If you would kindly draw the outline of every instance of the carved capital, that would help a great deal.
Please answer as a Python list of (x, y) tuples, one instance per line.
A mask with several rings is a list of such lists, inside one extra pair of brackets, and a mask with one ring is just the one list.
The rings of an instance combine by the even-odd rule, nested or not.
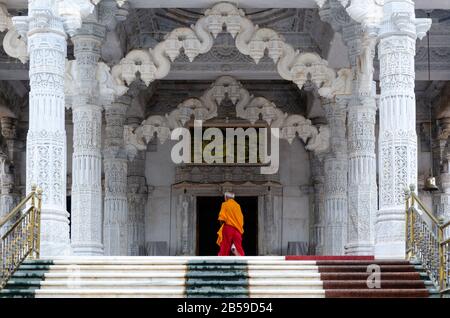
[(345, 8), (351, 18), (356, 21), (360, 23), (364, 29), (368, 32), (375, 33), (379, 26), (383, 18), (383, 12), (384, 0), (338, 0)]
[(3, 137), (8, 140), (12, 140), (17, 138), (17, 134), (16, 127), (17, 120), (16, 118), (8, 117), (1, 117), (0, 120), (1, 129), (1, 133)]
[[(83, 60), (66, 61), (65, 84), (66, 106), (70, 107), (77, 104), (77, 101), (82, 104), (89, 103), (104, 106), (110, 105), (113, 101), (126, 93), (128, 89), (127, 87), (116, 83), (111, 74), (109, 66), (102, 62), (83, 66)], [(96, 59), (94, 54), (89, 57)]]
[[(330, 23), (335, 30), (339, 30), (341, 26), (349, 23), (350, 21), (345, 17), (348, 15), (354, 21), (359, 22), (365, 31), (376, 35), (378, 29), (383, 17), (383, 10), (384, 0), (335, 0), (337, 1), (316, 0), (316, 2), (319, 6), (321, 8), (320, 13), (323, 20)], [(341, 7), (345, 10), (342, 10), (338, 7)], [(342, 13), (346, 11), (347, 14)]]
[(450, 118), (442, 118), (438, 120), (438, 134), (437, 139), (445, 141), (447, 141), (450, 136)]
[[(13, 23), (17, 28), (20, 35), (25, 36), (28, 31), (32, 31), (41, 32), (45, 30), (50, 31), (60, 31), (67, 32), (70, 36), (74, 35), (76, 30), (80, 28), (82, 24), (82, 19), (93, 13), (94, 7), (90, 0), (62, 0), (56, 1), (34, 0), (29, 2), (28, 16), (13, 17)], [(62, 22), (63, 30), (61, 28), (60, 24)]]
[(18, 59), (23, 63), (28, 62), (27, 39), (28, 35), (38, 32), (44, 32), (74, 35), (76, 30), (80, 28), (82, 24), (82, 19), (92, 13), (94, 6), (89, 0), (63, 0), (50, 2), (45, 0), (35, 0), (29, 1), (28, 16), (19, 16), (10, 18), (5, 7), (0, 7), (0, 30), (10, 29), (3, 40), (3, 45), (6, 53), (10, 56)]
[(118, 22), (125, 20), (129, 12), (128, 9), (128, 4), (126, 0), (103, 0), (98, 4), (99, 19), (101, 24), (105, 25), (108, 31), (111, 31), (115, 29)]
[(325, 5), (320, 5), (319, 14), (322, 21), (329, 23), (334, 31), (339, 32), (342, 28), (342, 27), (352, 23), (354, 23), (348, 14), (343, 6), (337, 1), (327, 1)]
[(431, 26), (431, 19), (417, 19), (415, 16), (415, 3), (409, 0), (396, 0), (394, 1), (386, 1), (384, 8), (384, 15), (380, 31), (380, 37), (385, 37), (391, 35), (406, 35), (415, 39), (417, 38), (421, 39), (424, 37)]
[(90, 0), (60, 0), (57, 5), (57, 15), (62, 19), (64, 26), (66, 32), (71, 36), (75, 35), (76, 30), (80, 28), (82, 24), (82, 20), (93, 12), (94, 6)]
[(0, 3), (0, 32), (4, 32), (4, 31), (9, 29), (12, 25), (12, 21), (5, 4), (4, 3)]

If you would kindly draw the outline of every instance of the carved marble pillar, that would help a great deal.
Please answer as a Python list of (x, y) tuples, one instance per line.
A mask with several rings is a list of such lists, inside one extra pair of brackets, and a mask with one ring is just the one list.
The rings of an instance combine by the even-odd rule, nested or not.
[(104, 247), (106, 255), (127, 255), (128, 251), (128, 211), (127, 188), (127, 175), (128, 166), (127, 157), (124, 148), (124, 126), (126, 118), (126, 111), (132, 99), (127, 96), (122, 96), (115, 102), (105, 108), (106, 125), (105, 132), (104, 159), (105, 188), (104, 207)]
[[(335, 31), (342, 34), (342, 38), (347, 48), (350, 65), (353, 72), (352, 95), (349, 100), (347, 124), (348, 138), (348, 201), (347, 240), (344, 253), (354, 255), (373, 255), (374, 237), (374, 227), (377, 209), (376, 161), (375, 150), (375, 126), (376, 108), (373, 75), (373, 61), (377, 39), (374, 25), (379, 6), (368, 6), (368, 2), (354, 1), (349, 3), (350, 7), (345, 7), (336, 0), (330, 0), (323, 5), (319, 12), (322, 19), (330, 24)], [(358, 9), (368, 10), (370, 14), (356, 14), (362, 12)], [(355, 10), (355, 6), (360, 8)]]
[(100, 57), (100, 50), (105, 31), (103, 26), (93, 22), (83, 24), (72, 39), (74, 44), (75, 66), (78, 77), (74, 84), (77, 95), (72, 97), (73, 123), (73, 145), (74, 149), (72, 163), (72, 209), (71, 213), (72, 231), (72, 248), (75, 255), (103, 255), (102, 232), (102, 204), (101, 173), (102, 167), (101, 152), (102, 107), (100, 102), (96, 76), (97, 64)]
[(106, 26), (106, 37), (101, 49), (102, 58), (112, 64), (117, 64), (124, 55), (123, 48), (119, 35), (116, 29), (118, 22), (125, 21), (128, 14), (129, 5), (125, 0), (120, 3), (116, 0), (102, 0), (98, 5), (99, 19), (102, 24)]
[(15, 159), (16, 144), (17, 138), (17, 132), (16, 127), (17, 123), (17, 119), (15, 118), (5, 116), (0, 118), (1, 133), (4, 138), (5, 138), (8, 152), (8, 156), (11, 162), (14, 163)]
[(331, 138), (330, 142), (331, 148), (330, 152), (325, 156), (324, 163), (324, 239), (323, 254), (328, 255), (343, 255), (346, 241), (347, 207), (347, 174), (348, 168), (346, 130), (346, 122), (347, 100), (342, 98), (336, 97), (335, 101), (325, 100), (324, 106), (331, 133)]
[(404, 207), (405, 201), (404, 190), (409, 184), (417, 185), (417, 156), (416, 111), (414, 87), (415, 81), (415, 66), (414, 61), (416, 42), (417, 37), (421, 38), (429, 28), (431, 22), (427, 19), (415, 19), (414, 2), (408, 0), (392, 0), (384, 2), (384, 13), (379, 35), (380, 82), (381, 92), (379, 111), (380, 125), (378, 150), (379, 154), (379, 209), (375, 229), (376, 236), (375, 243), (375, 257), (380, 258), (405, 258), (405, 224)]
[(354, 99), (349, 107), (348, 118), (348, 135), (349, 165), (348, 188), (349, 211), (348, 222), (348, 242), (346, 246), (346, 254), (355, 255), (373, 255), (374, 251), (375, 228), (374, 230), (377, 208), (376, 160), (375, 153), (375, 136), (376, 104), (374, 96), (371, 97)]
[[(449, 149), (450, 123), (450, 117), (438, 118), (438, 130), (437, 139), (433, 144), (433, 158), (438, 164), (434, 167), (440, 167), (438, 175), (436, 174), (440, 190), (439, 192), (433, 195), (433, 204), (436, 209), (436, 216), (443, 218), (444, 222), (450, 221), (450, 153)], [(450, 233), (446, 233), (447, 237)]]
[(375, 236), (374, 230), (377, 208), (376, 160), (375, 149), (375, 134), (376, 110), (375, 89), (373, 79), (373, 60), (375, 53), (376, 38), (363, 31), (360, 25), (353, 22), (343, 27), (343, 38), (349, 49), (350, 64), (354, 72), (353, 93), (349, 103), (347, 127), (348, 133), (348, 227), (348, 239), (345, 249), (345, 254), (356, 255), (373, 255), (374, 242)]
[(324, 186), (323, 163), (323, 158), (319, 158), (315, 155), (311, 154), (312, 179), (314, 190), (313, 208), (312, 223), (312, 243), (314, 246), (315, 251), (315, 255), (323, 255), (324, 241)]
[(29, 1), (28, 16), (17, 16), (12, 19), (18, 34), (27, 39), (27, 44), (30, 61), (29, 77), (30, 81), (29, 106), (29, 128), (27, 137), (26, 192), (30, 192), (32, 183), (40, 186), (43, 190), (43, 196), (41, 222), (41, 256), (64, 255), (70, 253), (69, 228), (68, 214), (66, 210), (66, 146), (64, 81), (66, 52), (67, 48), (66, 33), (72, 34), (81, 24), (81, 18), (92, 12), (93, 6), (89, 1), (80, 1), (74, 5), (64, 1), (60, 2), (44, 0)]
[(15, 183), (15, 173), (14, 162), (15, 142), (17, 137), (16, 132), (16, 119), (9, 117), (1, 117), (0, 120), (2, 139), (4, 137), (5, 143), (1, 145), (2, 149), (0, 149), (0, 218), (1, 218), (11, 211), (18, 203), (19, 197), (16, 190)]
[(191, 229), (195, 228), (195, 224), (194, 211), (196, 205), (195, 196), (194, 196), (187, 192), (187, 188), (182, 191), (177, 191), (174, 195), (176, 216), (176, 220), (175, 218), (177, 232), (175, 238), (176, 236), (176, 249), (175, 255), (182, 256), (195, 255), (196, 249), (195, 243), (196, 233)]
[[(10, 161), (7, 155), (0, 149), (0, 219), (7, 215), (17, 204), (17, 197), (14, 192), (14, 175), (11, 170), (12, 166)], [(14, 219), (0, 229), (0, 237), (9, 229), (10, 225), (14, 223)]]
[(264, 233), (258, 239), (258, 251), (259, 255), (280, 255), (283, 253), (282, 244), (282, 200), (282, 195), (280, 189), (272, 187), (263, 195), (259, 196), (258, 205), (258, 209), (263, 209), (261, 214), (263, 217), (259, 226), (260, 233)]
[[(136, 155), (128, 164), (128, 169), (127, 186), (128, 190), (127, 194), (128, 202), (128, 255), (136, 256), (141, 255), (145, 255), (145, 211), (148, 195), (145, 174), (145, 167), (146, 151), (138, 151)], [(137, 127), (142, 120), (138, 119), (140, 121), (130, 124), (133, 127)]]

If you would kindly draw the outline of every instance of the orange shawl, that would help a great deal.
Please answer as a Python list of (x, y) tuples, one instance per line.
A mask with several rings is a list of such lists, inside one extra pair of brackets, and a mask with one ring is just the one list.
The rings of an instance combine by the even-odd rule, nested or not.
[[(223, 202), (221, 208), (218, 219), (219, 221), (223, 221), (225, 225), (226, 224), (236, 228), (242, 235), (244, 231), (243, 228), (244, 221), (242, 212), (239, 204), (233, 199), (228, 199), (227, 201)], [(223, 224), (218, 232), (218, 238), (216, 243), (220, 246), (222, 240), (222, 236)]]

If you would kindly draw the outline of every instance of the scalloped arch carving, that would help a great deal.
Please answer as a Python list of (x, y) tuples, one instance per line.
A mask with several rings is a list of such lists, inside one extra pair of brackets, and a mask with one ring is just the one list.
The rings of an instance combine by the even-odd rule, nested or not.
[(351, 94), (351, 83), (352, 79), (351, 70), (343, 69), (337, 72), (328, 66), (328, 62), (315, 53), (301, 53), (286, 42), (284, 38), (273, 29), (265, 28), (260, 28), (247, 18), (244, 11), (229, 3), (219, 3), (205, 11), (204, 15), (190, 28), (183, 27), (175, 29), (167, 35), (163, 41), (159, 43), (152, 49), (147, 49), (132, 50), (112, 69), (112, 73), (118, 85), (128, 85), (136, 79), (138, 73), (147, 86), (156, 79), (162, 79), (170, 73), (171, 64), (183, 51), (191, 62), (200, 54), (204, 54), (212, 48), (214, 39), (225, 27), (227, 32), (231, 34), (235, 40), (236, 47), (242, 54), (250, 56), (257, 64), (266, 52), (276, 65), (278, 72), (283, 79), (293, 81), (301, 89), (308, 79), (317, 86), (322, 97), (330, 98), (342, 94), (347, 95)]
[(182, 102), (172, 111), (162, 116), (158, 115), (150, 116), (134, 129), (130, 126), (125, 126), (124, 134), (126, 149), (132, 158), (138, 150), (145, 150), (148, 142), (157, 137), (161, 144), (168, 140), (173, 129), (184, 126), (190, 119), (205, 120), (211, 119), (217, 116), (217, 109), (224, 98), (228, 96), (235, 105), (237, 117), (248, 120), (252, 125), (258, 120), (262, 119), (272, 128), (280, 128), (280, 138), (285, 139), (290, 143), (298, 136), (305, 144), (307, 150), (320, 154), (324, 153), (329, 149), (330, 129), (325, 125), (317, 127), (312, 125), (311, 121), (300, 115), (296, 114), (291, 115), (282, 111), (271, 101), (263, 97), (254, 97), (234, 78), (230, 76), (222, 76), (217, 79), (207, 91), (199, 98), (190, 98)]

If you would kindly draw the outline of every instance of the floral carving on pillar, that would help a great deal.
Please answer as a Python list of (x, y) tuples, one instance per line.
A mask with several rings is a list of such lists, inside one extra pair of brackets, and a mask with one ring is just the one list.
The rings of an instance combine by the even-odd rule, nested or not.
[(318, 156), (311, 154), (310, 156), (311, 160), (311, 164), (312, 180), (314, 189), (314, 193), (312, 225), (312, 243), (314, 247), (315, 251), (315, 255), (323, 255), (324, 247), (324, 231), (325, 227), (324, 220), (324, 170), (323, 163), (324, 165), (324, 160)]
[(103, 156), (105, 180), (104, 213), (104, 221), (103, 226), (105, 255), (127, 255), (129, 246), (128, 237), (128, 207), (127, 188), (128, 162), (127, 155), (124, 148), (124, 128), (126, 117), (126, 111), (131, 101), (130, 96), (123, 96), (110, 105), (105, 107), (105, 116), (106, 120), (104, 148)]
[(102, 206), (101, 171), (102, 164), (101, 155), (102, 104), (109, 101), (110, 97), (103, 97), (99, 88), (101, 85), (97, 79), (98, 61), (100, 57), (100, 49), (104, 34), (104, 27), (94, 22), (83, 24), (72, 39), (74, 46), (74, 53), (76, 60), (66, 62), (65, 86), (66, 98), (66, 107), (72, 107), (73, 132), (72, 185), (71, 239), (73, 254), (78, 255), (103, 255), (102, 232)]
[(414, 3), (407, 0), (387, 1), (384, 6), (384, 16), (381, 23), (379, 36), (380, 40), (378, 56), (380, 60), (380, 84), (381, 88), (380, 105), (380, 126), (378, 150), (379, 154), (379, 208), (376, 225), (375, 256), (382, 257), (396, 257), (403, 258), (405, 254), (404, 188), (410, 185), (417, 185), (417, 147), (416, 124), (416, 108), (414, 87), (415, 79), (414, 58), (417, 38), (422, 38), (431, 25), (431, 19), (415, 19)]
[(348, 167), (347, 156), (346, 125), (346, 116), (348, 99), (345, 97), (341, 97), (334, 100), (325, 100), (323, 104), (326, 112), (326, 116), (330, 127), (331, 137), (330, 143), (331, 147), (329, 153), (325, 155), (324, 162), (324, 215), (323, 219), (324, 231), (323, 255), (344, 255), (344, 247), (347, 241), (347, 215), (348, 211), (347, 192), (348, 187), (347, 180)]
[(145, 255), (145, 209), (147, 201), (148, 192), (145, 175), (145, 152), (140, 150), (134, 159), (129, 162), (127, 182), (128, 214), (128, 255), (138, 256), (139, 255)]
[(375, 84), (373, 80), (373, 59), (375, 55), (376, 36), (367, 32), (361, 25), (351, 20), (347, 20), (341, 27), (344, 41), (349, 48), (349, 58), (351, 66), (354, 71), (352, 96), (349, 101), (347, 123), (348, 151), (348, 235), (345, 253), (353, 255), (373, 255), (377, 206), (376, 164), (375, 143), (376, 99)]
[(27, 192), (29, 192), (32, 184), (36, 184), (43, 189), (43, 196), (41, 236), (41, 256), (63, 255), (70, 253), (68, 214), (66, 210), (66, 143), (65, 120), (65, 96), (64, 92), (65, 62), (67, 50), (66, 34), (73, 35), (76, 29), (80, 27), (82, 18), (91, 13), (94, 7), (90, 1), (84, 0), (66, 0), (56, 1), (34, 0), (29, 2), (28, 15), (12, 17), (12, 21), (18, 40), (26, 44), (30, 62), (29, 127), (27, 139)]
[[(16, 129), (15, 125), (16, 119), (9, 117), (1, 117), (0, 120), (1, 127), (0, 146), (0, 219), (10, 212), (18, 203), (19, 197), (17, 193), (17, 189), (15, 187), (15, 180), (16, 178), (14, 162), (14, 142), (16, 138)], [(3, 227), (3, 231), (8, 228)], [(5, 233), (0, 232), (0, 236)]]

